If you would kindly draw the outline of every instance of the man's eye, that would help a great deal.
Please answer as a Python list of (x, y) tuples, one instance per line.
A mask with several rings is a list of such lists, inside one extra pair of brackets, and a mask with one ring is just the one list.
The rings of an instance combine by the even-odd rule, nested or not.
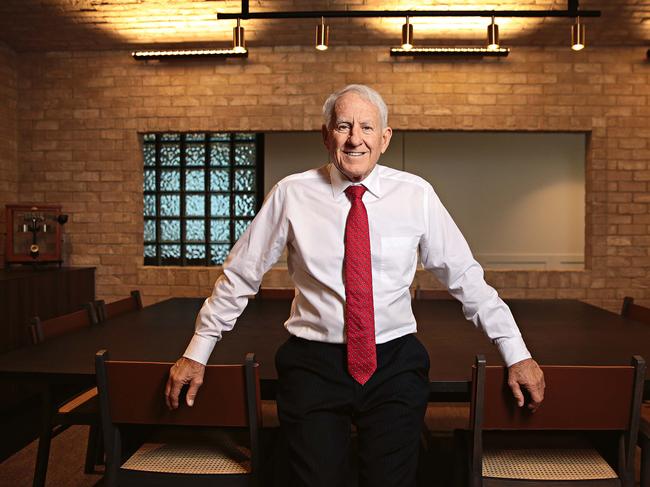
[(373, 127), (369, 126), (366, 126), (362, 127), (363, 131), (366, 132), (371, 132), (373, 131)]
[(338, 125), (337, 128), (338, 131), (348, 131), (349, 129), (349, 125), (343, 124), (342, 125)]

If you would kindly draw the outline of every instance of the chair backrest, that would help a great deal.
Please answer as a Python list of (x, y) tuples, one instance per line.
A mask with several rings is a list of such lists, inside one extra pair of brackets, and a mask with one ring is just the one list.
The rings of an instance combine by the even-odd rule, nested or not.
[[(532, 414), (525, 408), (517, 407), (508, 384), (508, 369), (503, 366), (488, 366), (478, 361), (473, 371), (476, 378), (472, 414), (476, 413), (481, 406), (479, 392), (483, 388), (482, 407), (483, 417), (480, 425), (482, 429), (585, 430), (589, 429), (612, 430), (628, 429), (633, 408), (634, 392), (641, 394), (644, 377), (637, 369), (637, 365), (621, 366), (542, 366), (547, 386), (543, 404), (536, 413)], [(639, 362), (638, 368), (644, 367), (642, 358), (638, 358)]]
[(257, 295), (258, 299), (293, 299), (295, 296), (295, 289), (291, 288), (260, 288)]
[(454, 300), (453, 296), (446, 290), (430, 289), (423, 289), (418, 287), (415, 292), (415, 300)]
[[(162, 362), (109, 361), (107, 351), (99, 351), (96, 357), (96, 367), (97, 379), (102, 405), (106, 405), (111, 423), (183, 425), (189, 426), (248, 427), (251, 421), (257, 422), (262, 414), (259, 399), (259, 381), (258, 366), (252, 354), (247, 355), (245, 365), (208, 365), (205, 370), (204, 381), (193, 407), (187, 407), (182, 397), (181, 406), (176, 411), (169, 411), (163, 401), (165, 387), (172, 363)], [(252, 416), (248, 414), (252, 407)]]
[(95, 309), (91, 303), (85, 303), (84, 309), (64, 315), (46, 320), (41, 320), (37, 315), (32, 319), (30, 324), (28, 330), (32, 344), (37, 344), (61, 335), (76, 331), (98, 323), (98, 318)]
[(634, 299), (631, 297), (624, 297), (623, 303), (621, 311), (621, 315), (626, 318), (650, 324), (650, 308), (645, 307), (634, 303)]
[(96, 301), (98, 310), (99, 321), (102, 322), (128, 312), (142, 309), (142, 301), (140, 293), (137, 289), (131, 292), (129, 297), (106, 304), (103, 300)]
[(508, 369), (502, 366), (487, 366), (483, 356), (478, 356), (473, 370), (472, 398), (470, 414), (475, 456), (482, 451), (481, 430), (617, 430), (626, 433), (625, 454), (629, 465), (633, 458), (639, 424), (640, 411), (646, 367), (643, 358), (634, 355), (630, 366), (541, 366), (545, 376), (546, 387), (544, 402), (536, 412), (532, 413), (526, 408), (518, 408), (507, 383)]

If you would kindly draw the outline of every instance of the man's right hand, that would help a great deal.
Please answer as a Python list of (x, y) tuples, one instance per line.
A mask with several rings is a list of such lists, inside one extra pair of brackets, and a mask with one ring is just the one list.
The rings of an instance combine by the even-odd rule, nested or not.
[(188, 406), (193, 406), (198, 390), (202, 384), (205, 370), (205, 365), (185, 357), (181, 357), (170, 369), (169, 377), (165, 389), (165, 399), (167, 407), (171, 410), (178, 408), (180, 391), (185, 384), (190, 384), (186, 396), (186, 401)]

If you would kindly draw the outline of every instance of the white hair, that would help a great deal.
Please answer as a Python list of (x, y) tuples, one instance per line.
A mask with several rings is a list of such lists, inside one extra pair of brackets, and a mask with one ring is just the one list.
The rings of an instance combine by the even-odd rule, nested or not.
[(322, 112), (325, 126), (329, 127), (332, 122), (335, 105), (339, 98), (348, 93), (353, 93), (375, 105), (379, 112), (380, 121), (382, 130), (388, 126), (388, 109), (383, 99), (379, 93), (373, 89), (365, 85), (355, 84), (351, 84), (346, 86), (342, 89), (331, 94), (326, 100), (323, 106)]

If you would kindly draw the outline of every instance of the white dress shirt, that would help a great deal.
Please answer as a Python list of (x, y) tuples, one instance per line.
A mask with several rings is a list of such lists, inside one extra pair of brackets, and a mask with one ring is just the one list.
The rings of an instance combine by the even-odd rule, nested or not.
[[(263, 276), (279, 258), (286, 246), (288, 250), (288, 271), (295, 285), (296, 293), (285, 328), (292, 334), (310, 340), (343, 344), (346, 339), (344, 322), (345, 290), (343, 277), (344, 235), (346, 220), (351, 204), (344, 192), (351, 183), (332, 163), (322, 167), (284, 178), (269, 193), (261, 209), (246, 231), (234, 246), (210, 297), (206, 299), (197, 317), (195, 333), (183, 356), (205, 364), (223, 331), (230, 331), (247, 304), (248, 296), (257, 292)], [(372, 172), (361, 182), (367, 189), (363, 197), (369, 219), (376, 343), (383, 343), (416, 331), (416, 323), (411, 307), (410, 286), (413, 280), (419, 256), (424, 268), (432, 272), (462, 304), (465, 317), (483, 330), (498, 348), (508, 366), (530, 357), (514, 319), (508, 307), (485, 281), (482, 268), (474, 259), (464, 238), (428, 182), (417, 176), (376, 164)]]

